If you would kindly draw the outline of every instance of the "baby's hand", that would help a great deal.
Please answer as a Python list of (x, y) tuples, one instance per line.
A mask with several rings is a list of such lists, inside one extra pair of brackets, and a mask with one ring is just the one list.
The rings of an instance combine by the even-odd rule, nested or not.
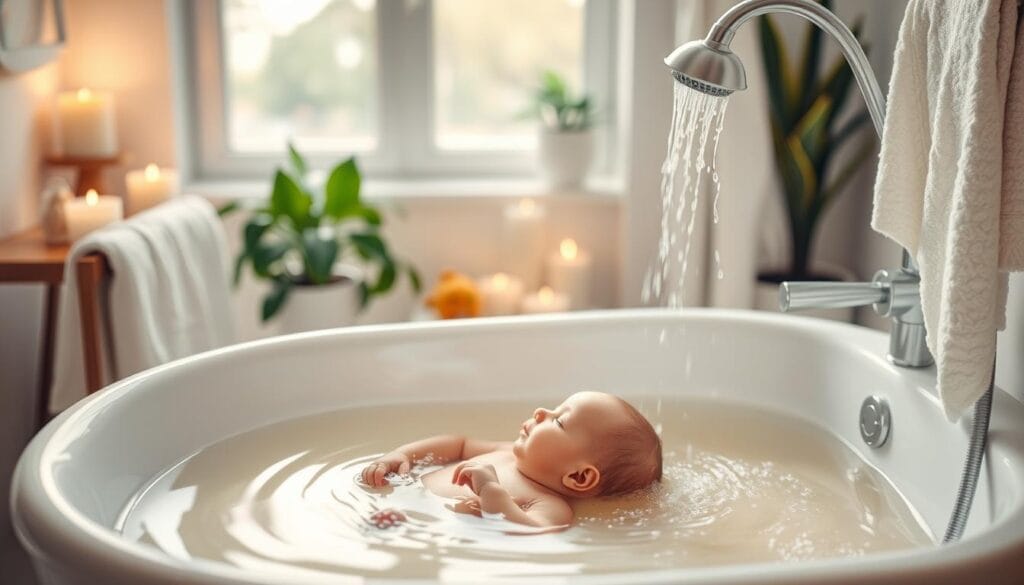
[(465, 496), (457, 498), (457, 501), (450, 505), (450, 509), (457, 513), (468, 514), (477, 516), (481, 516), (481, 506), (479, 496)]
[(475, 494), (480, 495), (482, 489), (489, 484), (499, 484), (495, 469), (492, 465), (482, 464), (471, 461), (465, 461), (456, 467), (453, 474), (452, 483), (459, 485), (468, 485)]
[(379, 458), (362, 470), (362, 481), (368, 485), (375, 487), (382, 487), (389, 484), (385, 477), (388, 473), (396, 472), (400, 475), (406, 474), (410, 471), (411, 465), (411, 459), (406, 455), (398, 451), (394, 451)]

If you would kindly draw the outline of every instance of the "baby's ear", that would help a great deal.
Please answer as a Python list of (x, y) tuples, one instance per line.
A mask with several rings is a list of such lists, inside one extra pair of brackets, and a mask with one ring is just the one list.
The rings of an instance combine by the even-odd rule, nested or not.
[(582, 494), (596, 488), (600, 480), (600, 473), (598, 469), (592, 465), (587, 464), (574, 471), (563, 476), (562, 481), (563, 485), (570, 490), (577, 493)]

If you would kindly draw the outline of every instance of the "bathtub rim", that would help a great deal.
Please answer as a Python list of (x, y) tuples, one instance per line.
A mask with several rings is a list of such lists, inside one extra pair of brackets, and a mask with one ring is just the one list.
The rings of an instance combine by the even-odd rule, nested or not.
[[(612, 323), (674, 321), (713, 321), (755, 323), (802, 331), (824, 340), (822, 333), (830, 331), (853, 335), (855, 340), (834, 341), (838, 344), (885, 349), (888, 340), (883, 333), (854, 325), (752, 311), (720, 309), (633, 309), (524, 317), (501, 317), (461, 321), (389, 324), (317, 331), (246, 342), (188, 357), (137, 374), (108, 386), (60, 414), (35, 436), (21, 456), (12, 477), (11, 506), (15, 534), (38, 563), (43, 561), (63, 567), (89, 565), (111, 575), (126, 575), (170, 583), (278, 583), (282, 582), (220, 563), (196, 558), (186, 563), (138, 543), (125, 540), (109, 528), (85, 516), (62, 495), (52, 472), (54, 460), (69, 440), (73, 440), (79, 428), (140, 381), (173, 369), (211, 363), (237, 353), (303, 340), (331, 337), (409, 335), (410, 330), (422, 335), (453, 334), (469, 330), (534, 328), (537, 324)], [(640, 578), (651, 583), (675, 582), (681, 577), (696, 583), (737, 583), (775, 577), (798, 583), (818, 583), (851, 576), (865, 578), (915, 570), (939, 571), (986, 559), (1002, 559), (1009, 563), (1024, 551), (1024, 505), (977, 534), (955, 544), (870, 554), (868, 564), (859, 556), (792, 563), (758, 563), (629, 573), (630, 579)], [(595, 584), (621, 582), (623, 574), (575, 576), (566, 580)], [(998, 406), (1024, 412), (1024, 406), (1002, 391), (997, 389)], [(933, 392), (914, 383), (924, 399), (941, 412), (941, 406)], [(430, 583), (434, 580), (405, 580), (371, 579), (374, 583)], [(72, 555), (76, 560), (70, 563), (61, 559)], [(934, 380), (934, 369), (924, 371)]]

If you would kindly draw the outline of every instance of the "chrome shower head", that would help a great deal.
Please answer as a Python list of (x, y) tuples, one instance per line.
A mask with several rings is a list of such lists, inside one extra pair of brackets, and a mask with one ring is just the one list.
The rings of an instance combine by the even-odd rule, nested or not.
[(706, 40), (696, 40), (684, 44), (675, 49), (663, 62), (671, 68), (673, 77), (680, 83), (700, 92), (719, 97), (727, 96), (737, 90), (743, 90), (747, 88), (744, 68), (741, 61), (726, 45)]

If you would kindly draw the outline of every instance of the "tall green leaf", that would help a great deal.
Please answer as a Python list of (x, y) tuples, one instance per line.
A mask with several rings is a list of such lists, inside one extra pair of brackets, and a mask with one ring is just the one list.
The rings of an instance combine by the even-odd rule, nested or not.
[(324, 284), (331, 281), (333, 267), (337, 259), (340, 248), (337, 238), (333, 233), (322, 235), (318, 229), (307, 229), (303, 235), (303, 253), (307, 275), (312, 284)]
[(788, 134), (793, 124), (790, 88), (792, 84), (789, 79), (785, 46), (775, 24), (770, 17), (764, 16), (759, 19), (760, 38), (762, 45), (762, 55), (766, 72), (766, 79), (771, 110), (783, 134)]
[(324, 209), (324, 214), (334, 219), (341, 219), (351, 214), (360, 207), (360, 188), (361, 184), (360, 175), (353, 157), (335, 167), (330, 174), (325, 188), (326, 194)]
[(283, 216), (289, 218), (296, 229), (300, 231), (311, 224), (310, 212), (312, 205), (312, 198), (288, 175), (279, 169), (275, 175), (270, 207), (270, 213), (276, 217)]
[(300, 153), (297, 151), (292, 142), (289, 141), (287, 147), (290, 161), (293, 169), (300, 180), (306, 177), (308, 169), (307, 163)]
[(293, 285), (289, 279), (285, 278), (280, 278), (275, 280), (271, 291), (264, 297), (261, 310), (261, 320), (265, 322), (272, 318), (280, 309), (284, 304), (287, 299)]

